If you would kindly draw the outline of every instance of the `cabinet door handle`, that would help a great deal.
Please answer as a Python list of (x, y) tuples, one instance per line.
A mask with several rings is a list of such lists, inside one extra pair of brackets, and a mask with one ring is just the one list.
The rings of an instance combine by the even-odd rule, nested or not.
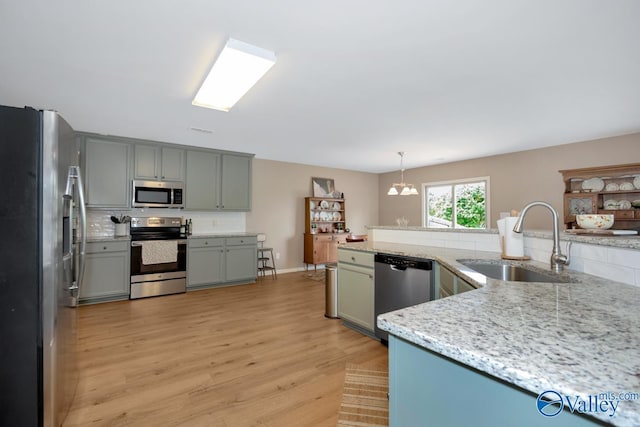
[(104, 245), (103, 250), (107, 250), (107, 246), (105, 246)]
[(355, 258), (355, 257), (352, 256), (351, 259), (354, 263), (356, 261)]
[(205, 245), (208, 245), (208, 242), (205, 242)]

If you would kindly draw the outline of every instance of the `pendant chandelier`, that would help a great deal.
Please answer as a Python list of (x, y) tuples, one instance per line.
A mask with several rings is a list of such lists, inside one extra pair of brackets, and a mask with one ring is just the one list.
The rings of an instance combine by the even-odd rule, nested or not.
[(388, 191), (387, 195), (417, 195), (419, 194), (416, 188), (412, 184), (408, 184), (404, 182), (404, 175), (403, 158), (406, 152), (400, 152), (396, 153), (400, 156), (401, 183), (393, 183)]

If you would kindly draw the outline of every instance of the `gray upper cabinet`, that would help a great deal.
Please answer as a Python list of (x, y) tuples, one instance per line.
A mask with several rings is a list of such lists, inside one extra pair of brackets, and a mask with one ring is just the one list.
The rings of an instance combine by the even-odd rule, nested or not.
[(131, 159), (131, 146), (127, 143), (100, 137), (85, 136), (81, 138), (81, 148), (83, 163), (84, 182), (87, 207), (106, 208), (128, 208), (130, 204), (130, 180), (129, 167)]
[(247, 211), (251, 210), (251, 197), (252, 157), (248, 155), (224, 154), (219, 154), (212, 152), (196, 150), (187, 150), (186, 187), (185, 208), (193, 210), (212, 210)]
[(164, 147), (160, 147), (152, 145), (135, 144), (134, 175), (136, 179), (176, 181), (183, 181), (185, 178), (185, 151), (180, 149)]
[(221, 204), (220, 208), (224, 210), (245, 211), (251, 210), (251, 194), (252, 158), (247, 156), (243, 156), (228, 154), (222, 154), (222, 160), (221, 191)]
[(219, 185), (220, 155), (216, 153), (196, 150), (187, 150), (187, 165), (185, 199), (185, 208), (195, 210), (215, 210), (219, 209)]
[(131, 206), (132, 180), (156, 180), (185, 182), (184, 200), (186, 209), (202, 211), (251, 211), (252, 193), (252, 154), (229, 152), (192, 147), (186, 147), (165, 143), (119, 137), (107, 136), (78, 132), (82, 154), (87, 206), (98, 208), (125, 209)]

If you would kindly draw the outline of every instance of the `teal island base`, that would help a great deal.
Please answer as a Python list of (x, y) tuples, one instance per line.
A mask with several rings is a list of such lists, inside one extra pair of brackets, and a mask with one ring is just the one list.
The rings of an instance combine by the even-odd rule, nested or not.
[(536, 404), (537, 395), (497, 379), (394, 336), (389, 335), (389, 413), (390, 426), (400, 427), (429, 426), (465, 427), (526, 426), (588, 426), (605, 425), (592, 417), (570, 413), (566, 408), (563, 412), (553, 417), (545, 417), (538, 412)]

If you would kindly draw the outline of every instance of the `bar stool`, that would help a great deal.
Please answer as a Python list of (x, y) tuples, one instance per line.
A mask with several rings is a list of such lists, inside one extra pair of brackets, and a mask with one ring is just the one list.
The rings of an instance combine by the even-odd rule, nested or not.
[(266, 234), (258, 234), (257, 237), (258, 244), (257, 253), (257, 264), (258, 274), (264, 277), (267, 271), (271, 271), (272, 278), (277, 279), (277, 274), (273, 252), (273, 248), (268, 247), (264, 247), (264, 243), (266, 240)]

